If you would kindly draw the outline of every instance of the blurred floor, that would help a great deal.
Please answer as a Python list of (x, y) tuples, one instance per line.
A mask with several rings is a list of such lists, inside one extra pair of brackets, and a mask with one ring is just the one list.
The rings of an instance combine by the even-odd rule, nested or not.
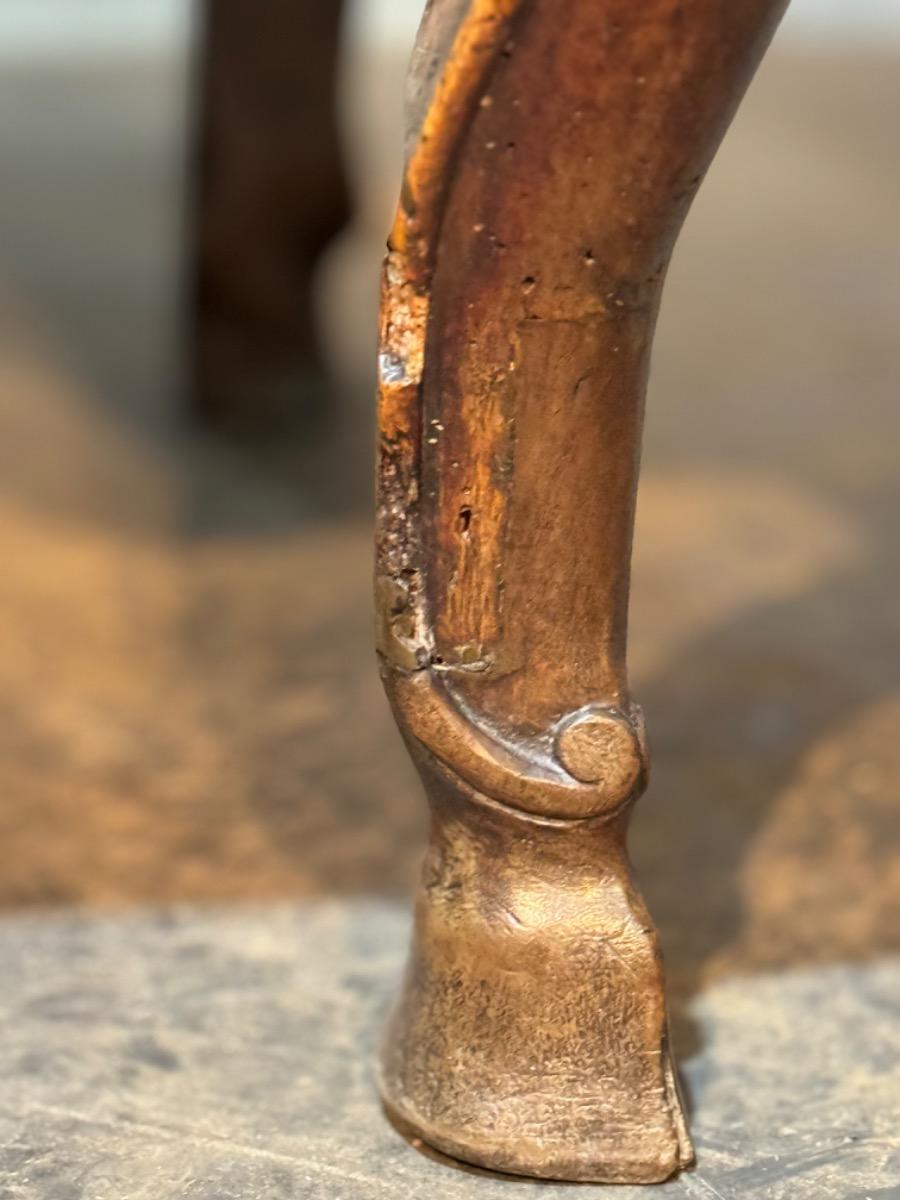
[[(0, 667), (1, 904), (12, 906), (406, 895), (425, 824), (419, 794), (378, 688), (371, 647), (369, 513), (331, 520), (302, 461), (257, 459), (179, 433), (173, 388), (179, 221), (174, 189), (181, 153), (173, 122), (172, 79), (158, 64), (78, 76), (4, 73), (0, 85), (0, 152), (6, 165), (0, 221)], [(714, 979), (776, 967), (869, 961), (898, 946), (897, 788), (900, 777), (900, 547), (897, 532), (900, 467), (896, 324), (900, 303), (900, 161), (895, 153), (900, 74), (892, 56), (804, 57), (776, 51), (763, 68), (693, 211), (669, 280), (651, 386), (635, 563), (631, 673), (654, 740), (654, 781), (635, 818), (633, 852), (668, 954), (680, 1049), (696, 1048), (686, 1002)], [(369, 360), (374, 320), (368, 305), (376, 247), (332, 335), (348, 379)], [(365, 448), (371, 421), (368, 392), (359, 385), (347, 399), (346, 418)], [(342, 464), (323, 450), (317, 472), (341, 483)]]

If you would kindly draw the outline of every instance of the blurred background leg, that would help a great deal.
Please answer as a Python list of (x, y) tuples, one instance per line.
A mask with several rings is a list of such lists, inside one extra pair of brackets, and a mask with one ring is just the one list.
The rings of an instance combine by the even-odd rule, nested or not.
[(196, 154), (189, 229), (189, 380), (191, 413), (204, 427), (245, 435), (261, 435), (308, 427), (327, 412), (328, 394), (319, 348), (312, 292), (314, 270), (322, 250), (343, 225), (348, 215), (348, 199), (341, 159), (336, 111), (336, 75), (342, 6), (339, 0), (206, 0), (202, 7)]

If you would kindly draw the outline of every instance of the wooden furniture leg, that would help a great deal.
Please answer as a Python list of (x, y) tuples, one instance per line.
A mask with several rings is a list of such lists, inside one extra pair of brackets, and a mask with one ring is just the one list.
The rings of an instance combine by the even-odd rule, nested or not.
[(198, 152), (190, 218), (190, 404), (197, 420), (226, 432), (268, 434), (316, 416), (325, 392), (312, 295), (313, 274), (319, 255), (347, 218), (349, 207), (337, 127), (336, 74), (342, 4), (337, 0), (206, 0), (202, 7), (202, 50), (198, 96)]
[(625, 844), (629, 814), (647, 779), (647, 753), (640, 711), (628, 691), (625, 660), (629, 563), (644, 391), (656, 312), (671, 248), (695, 191), (785, 5), (777, 0), (433, 0), (426, 13), (411, 75), (408, 162), (385, 269), (380, 360), (380, 448), (377, 568), (380, 658), (387, 692), (427, 791), (433, 818), (407, 975), (385, 1035), (380, 1084), (389, 1112), (433, 1146), (464, 1160), (509, 1172), (573, 1180), (644, 1182), (662, 1180), (693, 1159), (669, 1047), (658, 941), (630, 871)]

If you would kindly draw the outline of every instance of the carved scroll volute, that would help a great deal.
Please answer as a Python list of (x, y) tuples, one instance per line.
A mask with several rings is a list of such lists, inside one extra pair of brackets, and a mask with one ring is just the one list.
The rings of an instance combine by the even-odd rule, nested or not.
[[(389, 1033), (383, 1089), (390, 1105), (433, 1144), (488, 1165), (576, 1179), (660, 1179), (691, 1157), (665, 1047), (665, 1019), (656, 947), (624, 858), (624, 817), (647, 780), (642, 718), (627, 689), (625, 651), (630, 553), (644, 395), (654, 323), (669, 256), (688, 206), (784, 6), (779, 0), (433, 0), (414, 60), (408, 163), (386, 268), (380, 365), (379, 642), (388, 693), (429, 789), (436, 822), (431, 860), (435, 880), (420, 918), (413, 957), (419, 982), (408, 984)], [(448, 870), (476, 919), (467, 935), (496, 953), (497, 886), (488, 898), (479, 874), (493, 870), (531, 916), (588, 894), (594, 937), (613, 939), (624, 928), (631, 983), (611, 984), (614, 968), (579, 996), (588, 1010), (629, 989), (646, 992), (626, 1023), (587, 1054), (585, 1072), (612, 1069), (614, 1082), (576, 1117), (562, 1096), (537, 1134), (510, 1107), (507, 1133), (485, 1130), (508, 1049), (483, 1042), (475, 1096), (451, 1085), (435, 1100), (443, 1066), (433, 1038), (467, 1037), (462, 1026), (434, 1033), (442, 1006), (429, 989), (437, 938), (447, 951), (447, 925), (460, 919), (445, 897)], [(657, 1058), (657, 1074), (633, 1075), (614, 1047), (627, 1044)], [(614, 1102), (648, 1133), (615, 1141), (615, 1119), (600, 1111)], [(516, 872), (553, 881), (555, 900), (521, 888)], [(479, 987), (496, 987), (512, 1007), (507, 984), (479, 976)], [(469, 1129), (438, 1128), (438, 1109)], [(584, 928), (569, 944), (569, 956), (584, 954)], [(457, 976), (475, 968), (450, 954)], [(553, 1149), (556, 1118), (567, 1129)], [(537, 925), (528, 944), (540, 956)]]

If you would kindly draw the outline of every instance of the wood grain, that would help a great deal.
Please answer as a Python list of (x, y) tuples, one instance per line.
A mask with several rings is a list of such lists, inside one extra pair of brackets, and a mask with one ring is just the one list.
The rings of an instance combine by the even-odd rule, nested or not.
[(656, 935), (631, 878), (625, 846), (628, 812), (646, 783), (647, 755), (641, 713), (628, 692), (625, 649), (631, 543), (644, 397), (654, 326), (669, 256), (688, 206), (782, 10), (780, 0), (744, 0), (725, 11), (716, 1), (478, 1), (429, 7), (411, 90), (416, 99), (405, 181), (387, 262), (382, 314), (380, 499), (378, 553), (379, 641), (386, 687), (431, 799), (433, 826), (408, 974), (388, 1028), (382, 1059), (382, 1094), (397, 1119), (444, 1152), (493, 1168), (548, 1178), (643, 1183), (664, 1179), (692, 1159), (669, 1050), (662, 973)]

